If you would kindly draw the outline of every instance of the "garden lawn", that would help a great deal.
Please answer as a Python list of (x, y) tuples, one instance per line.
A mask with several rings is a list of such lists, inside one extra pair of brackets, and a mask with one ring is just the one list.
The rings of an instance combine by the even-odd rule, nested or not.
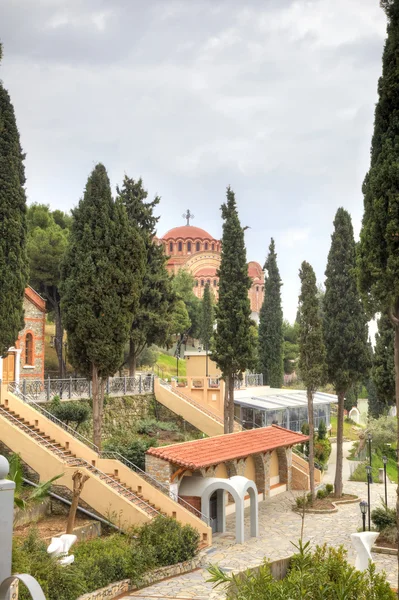
[[(353, 424), (349, 423), (344, 420), (344, 437), (350, 440), (357, 441), (359, 438), (358, 433), (353, 428)], [(337, 417), (333, 415), (332, 415), (330, 420), (332, 427), (331, 435), (334, 437), (337, 435)]]
[[(169, 378), (177, 376), (177, 362), (176, 357), (166, 354), (160, 353), (157, 360), (157, 364), (163, 372), (163, 378)], [(179, 359), (179, 365), (178, 369), (179, 373), (179, 377), (186, 377), (186, 361), (183, 359)]]
[[(379, 481), (379, 468), (383, 468), (383, 462), (381, 456), (378, 454), (372, 454), (372, 474), (373, 482), (378, 483)], [(360, 464), (353, 473), (349, 479), (353, 481), (367, 482), (366, 464), (369, 464), (367, 460), (366, 462)], [(398, 483), (398, 478), (397, 465), (394, 459), (389, 456), (387, 466), (387, 476), (389, 480), (395, 483)]]

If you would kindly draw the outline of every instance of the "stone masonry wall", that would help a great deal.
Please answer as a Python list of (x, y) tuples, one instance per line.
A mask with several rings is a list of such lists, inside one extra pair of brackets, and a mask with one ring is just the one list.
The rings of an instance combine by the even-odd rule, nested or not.
[(145, 464), (146, 468), (146, 472), (165, 485), (169, 487), (172, 473), (172, 466), (170, 463), (150, 454), (146, 454)]
[[(24, 328), (20, 331), (16, 347), (21, 349), (21, 353), (20, 357), (21, 365), (20, 376), (28, 378), (44, 379), (44, 339), (45, 313), (41, 310), (30, 300), (25, 296), (23, 301), (24, 315)], [(25, 355), (26, 338), (27, 333), (31, 333), (33, 337), (33, 364), (27, 364)]]

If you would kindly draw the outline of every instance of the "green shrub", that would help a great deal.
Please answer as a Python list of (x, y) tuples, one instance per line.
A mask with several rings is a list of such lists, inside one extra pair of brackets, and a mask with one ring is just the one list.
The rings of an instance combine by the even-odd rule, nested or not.
[(281, 599), (291, 599), (308, 598), (314, 600), (335, 600), (339, 599), (352, 600), (395, 600), (396, 595), (390, 588), (384, 574), (377, 574), (375, 565), (371, 563), (365, 572), (359, 572), (346, 561), (346, 552), (343, 547), (336, 548), (318, 545), (312, 553), (308, 542), (304, 546), (300, 541), (297, 547), (298, 552), (291, 560), (289, 571), (285, 578), (277, 581), (272, 576), (267, 561), (258, 569), (237, 575), (229, 575), (213, 564), (208, 570), (211, 576), (208, 580), (218, 586), (222, 584), (227, 588), (227, 600), (265, 600), (270, 598)]
[(327, 483), (325, 487), (326, 491), (328, 495), (332, 493), (334, 489), (334, 488), (333, 484)]
[(326, 439), (327, 432), (327, 428), (325, 423), (324, 420), (321, 420), (319, 424), (318, 431), (318, 440), (322, 440)]
[(327, 491), (324, 489), (319, 489), (317, 492), (317, 498), (319, 499), (323, 499), (327, 497)]
[(179, 429), (176, 423), (172, 422), (166, 422), (158, 421), (155, 419), (147, 418), (139, 421), (136, 428), (137, 433), (144, 435), (156, 435), (160, 431), (165, 431), (178, 432)]
[(371, 513), (371, 519), (378, 531), (382, 531), (389, 527), (396, 526), (396, 509), (390, 508), (384, 506), (375, 508)]
[(55, 396), (49, 406), (49, 411), (58, 419), (62, 421), (67, 425), (74, 424), (76, 430), (78, 430), (79, 426), (88, 420), (90, 416), (90, 407), (86, 402), (78, 401), (61, 401), (58, 396)]
[(146, 452), (150, 447), (157, 446), (157, 441), (153, 439), (146, 439), (118, 438), (114, 437), (104, 443), (104, 450), (106, 450), (118, 452), (131, 462), (143, 470), (145, 470), (145, 456)]
[(158, 566), (167, 566), (193, 558), (197, 552), (200, 537), (198, 531), (189, 525), (182, 526), (179, 522), (172, 518), (159, 516), (143, 526), (138, 532), (139, 541), (142, 547), (149, 547), (153, 548), (155, 561)]
[(326, 439), (318, 440), (314, 444), (314, 448), (315, 460), (325, 466), (328, 462), (329, 457), (331, 453), (331, 444), (330, 440)]

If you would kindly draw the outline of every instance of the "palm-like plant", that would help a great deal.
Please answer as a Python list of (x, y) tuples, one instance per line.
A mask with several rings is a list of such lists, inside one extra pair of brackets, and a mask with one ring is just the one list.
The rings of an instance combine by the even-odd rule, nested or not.
[(10, 466), (8, 476), (7, 478), (15, 483), (14, 502), (15, 507), (25, 510), (29, 504), (42, 501), (48, 494), (53, 483), (64, 475), (60, 474), (55, 476), (49, 480), (41, 483), (36, 487), (24, 499), (22, 495), (24, 479), (21, 459), (18, 453), (16, 453), (11, 456), (9, 463)]

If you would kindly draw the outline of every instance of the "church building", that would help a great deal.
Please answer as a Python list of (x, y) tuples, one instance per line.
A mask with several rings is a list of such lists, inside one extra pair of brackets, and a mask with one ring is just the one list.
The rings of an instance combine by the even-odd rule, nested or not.
[[(168, 257), (167, 267), (169, 272), (175, 274), (182, 268), (190, 272), (195, 279), (194, 292), (198, 297), (202, 299), (205, 284), (209, 283), (215, 296), (218, 297), (218, 286), (219, 280), (217, 273), (221, 260), (221, 241), (216, 239), (206, 231), (190, 224), (190, 220), (193, 216), (188, 210), (184, 217), (187, 221), (186, 225), (173, 228), (166, 233), (160, 240)], [(258, 262), (252, 261), (248, 263), (248, 273), (252, 281), (249, 295), (253, 319), (258, 323), (260, 309), (262, 305), (264, 296), (264, 274), (261, 266)]]

